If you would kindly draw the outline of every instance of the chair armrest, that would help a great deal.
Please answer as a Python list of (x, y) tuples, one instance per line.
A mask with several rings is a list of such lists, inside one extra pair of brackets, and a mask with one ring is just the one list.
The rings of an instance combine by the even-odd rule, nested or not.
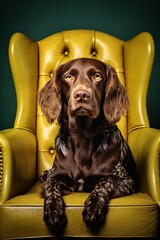
[(151, 128), (140, 128), (142, 129), (137, 129), (130, 132), (128, 137), (128, 141), (129, 145), (130, 146), (134, 157), (136, 161), (138, 174), (139, 187), (140, 191), (147, 193), (154, 200), (160, 205), (160, 168), (159, 170), (160, 162), (160, 130)]
[(12, 128), (14, 129), (8, 129), (0, 132), (0, 163), (1, 167), (0, 176), (1, 183), (0, 188), (0, 204), (4, 203), (7, 200), (13, 197), (23, 193), (35, 182), (36, 178), (36, 139), (35, 135), (31, 132), (27, 130), (18, 129)]

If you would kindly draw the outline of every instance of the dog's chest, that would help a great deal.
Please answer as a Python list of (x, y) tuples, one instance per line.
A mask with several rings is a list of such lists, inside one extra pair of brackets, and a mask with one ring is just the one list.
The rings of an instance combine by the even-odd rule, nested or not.
[[(74, 142), (74, 145), (71, 140), (72, 145), (70, 147), (69, 157), (68, 157), (67, 161), (70, 161), (70, 166), (71, 166), (69, 170), (71, 173), (72, 177), (76, 180), (85, 178), (89, 176), (96, 175), (103, 175), (106, 173), (106, 169), (103, 166), (103, 160), (104, 154), (101, 155), (101, 154), (98, 149), (99, 149), (101, 144), (101, 140), (97, 138), (95, 139), (81, 139), (81, 141)], [(107, 150), (105, 150), (106, 155), (107, 154)]]
[[(119, 158), (119, 151), (117, 147), (117, 144), (113, 145), (112, 141), (115, 141), (115, 134), (113, 134), (113, 131), (105, 130), (89, 138), (85, 137), (83, 134), (79, 134), (69, 135), (65, 138), (63, 138), (63, 135), (59, 135), (56, 141), (57, 154), (55, 163), (57, 171), (62, 173), (77, 181), (80, 179), (84, 179), (89, 176), (102, 175), (108, 175), (112, 170), (116, 162), (115, 160)], [(115, 146), (114, 148), (110, 146)]]

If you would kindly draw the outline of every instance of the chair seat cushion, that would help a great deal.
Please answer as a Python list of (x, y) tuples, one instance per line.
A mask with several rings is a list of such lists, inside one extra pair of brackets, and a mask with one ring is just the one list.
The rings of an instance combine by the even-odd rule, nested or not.
[[(158, 206), (148, 195), (139, 192), (128, 196), (110, 200), (108, 212), (106, 216), (105, 222), (101, 229), (97, 232), (91, 232), (86, 226), (83, 221), (82, 216), (83, 205), (89, 193), (74, 193), (64, 196), (64, 198), (66, 205), (67, 225), (63, 236), (74, 236), (89, 237), (93, 236), (104, 237), (145, 237), (152, 237), (156, 236), (158, 227)], [(4, 217), (1, 220), (1, 239), (9, 239), (19, 237), (50, 237), (52, 234), (45, 225), (43, 221), (43, 205), (44, 199), (40, 197), (40, 183), (36, 183), (26, 194), (15, 197), (9, 200), (3, 205), (0, 208), (0, 215)], [(3, 232), (7, 227), (8, 231)]]

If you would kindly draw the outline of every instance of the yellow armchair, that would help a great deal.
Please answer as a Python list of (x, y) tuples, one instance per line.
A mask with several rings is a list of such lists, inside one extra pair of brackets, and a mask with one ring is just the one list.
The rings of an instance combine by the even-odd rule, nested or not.
[(55, 153), (54, 146), (54, 139), (58, 131), (58, 126), (56, 122), (50, 126), (40, 109), (37, 102), (37, 93), (50, 78), (58, 65), (67, 62), (68, 60), (83, 57), (96, 58), (105, 62), (111, 65), (115, 68), (121, 82), (126, 86), (130, 102), (130, 106), (127, 114), (120, 121), (118, 125), (131, 148), (137, 165), (139, 182), (139, 191), (133, 195), (110, 200), (109, 209), (104, 225), (98, 233), (94, 233), (89, 230), (84, 223), (81, 215), (84, 202), (88, 195), (87, 193), (74, 193), (63, 197), (66, 203), (66, 212), (68, 220), (66, 228), (63, 236), (70, 237), (102, 237), (109, 238), (158, 237), (158, 218), (160, 202), (160, 172), (159, 168), (160, 144), (160, 130), (150, 128), (148, 118), (146, 106), (146, 99), (152, 66), (154, 58), (154, 45), (152, 37), (148, 32), (141, 33), (128, 41), (123, 41), (105, 33), (92, 30), (71, 30), (54, 34), (39, 41), (35, 42), (30, 39), (22, 33), (15, 33), (10, 40), (9, 49), (9, 58), (17, 95), (17, 113), (13, 129), (8, 129), (0, 132), (0, 239), (36, 238), (49, 237), (53, 236), (43, 221), (43, 200), (40, 196), (40, 184), (38, 180), (39, 175), (46, 169), (51, 168)]

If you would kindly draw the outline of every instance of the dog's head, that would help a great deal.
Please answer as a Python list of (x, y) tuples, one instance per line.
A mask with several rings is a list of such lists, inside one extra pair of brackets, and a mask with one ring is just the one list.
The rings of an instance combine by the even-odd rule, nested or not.
[(117, 75), (115, 70), (111, 66), (106, 64), (103, 62), (96, 59), (81, 58), (79, 59), (72, 60), (58, 67), (56, 71), (53, 75), (51, 79), (42, 89), (39, 94), (39, 101), (42, 111), (47, 118), (47, 120), (51, 123), (59, 116), (61, 111), (62, 105), (62, 101), (67, 102), (67, 108), (68, 114), (73, 117), (80, 116), (87, 116), (93, 119), (98, 117), (102, 109), (105, 117), (109, 123), (116, 123), (125, 112), (128, 106), (128, 99), (127, 94), (125, 89), (120, 82)]

